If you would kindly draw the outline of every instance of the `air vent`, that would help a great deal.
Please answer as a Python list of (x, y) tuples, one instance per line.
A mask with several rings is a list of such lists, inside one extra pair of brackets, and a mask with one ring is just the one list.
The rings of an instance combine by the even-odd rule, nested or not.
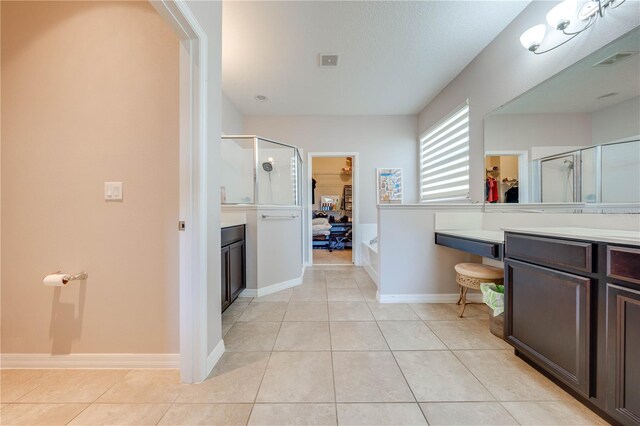
[(634, 55), (638, 54), (638, 52), (619, 52), (613, 55), (612, 55), (593, 65), (594, 67), (601, 66), (611, 66)]
[(605, 99), (618, 95), (618, 93), (617, 92), (614, 92), (605, 94), (602, 95), (597, 97), (598, 100), (602, 100)]
[(320, 67), (337, 67), (339, 58), (338, 54), (332, 53), (322, 53), (319, 55), (319, 59)]

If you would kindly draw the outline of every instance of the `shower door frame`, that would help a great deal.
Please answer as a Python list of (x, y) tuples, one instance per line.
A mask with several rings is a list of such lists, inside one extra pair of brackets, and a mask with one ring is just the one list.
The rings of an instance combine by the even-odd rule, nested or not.
[(542, 163), (546, 161), (552, 161), (564, 157), (573, 156), (573, 201), (562, 201), (566, 203), (570, 203), (581, 202), (582, 195), (581, 194), (582, 189), (581, 150), (576, 150), (541, 158), (537, 160), (538, 164), (537, 171), (538, 169), (539, 199), (541, 203), (546, 202), (542, 199), (543, 191), (543, 178)]

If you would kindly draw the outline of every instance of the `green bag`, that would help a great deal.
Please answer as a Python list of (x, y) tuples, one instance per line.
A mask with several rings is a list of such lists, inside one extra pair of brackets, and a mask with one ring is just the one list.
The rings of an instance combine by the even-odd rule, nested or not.
[(491, 308), (492, 308), (494, 317), (499, 315), (504, 312), (504, 285), (497, 285), (493, 283), (480, 283), (480, 289), (483, 295), (483, 302)]

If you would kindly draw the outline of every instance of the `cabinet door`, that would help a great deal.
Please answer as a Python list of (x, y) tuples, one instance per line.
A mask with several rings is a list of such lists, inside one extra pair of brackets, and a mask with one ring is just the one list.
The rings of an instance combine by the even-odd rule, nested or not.
[(229, 246), (229, 295), (230, 301), (233, 301), (245, 287), (245, 245), (244, 241), (240, 241)]
[(607, 359), (608, 363), (607, 374), (608, 379), (607, 394), (607, 411), (623, 424), (634, 425), (640, 424), (640, 290), (635, 290), (612, 284), (607, 284)]
[(585, 396), (589, 396), (589, 315), (589, 302), (591, 291), (591, 279), (509, 259), (505, 263), (506, 327), (506, 339), (534, 362)]
[(230, 249), (229, 251), (230, 246), (226, 246), (221, 248), (221, 310), (224, 311), (229, 305), (231, 301), (229, 290), (229, 271)]

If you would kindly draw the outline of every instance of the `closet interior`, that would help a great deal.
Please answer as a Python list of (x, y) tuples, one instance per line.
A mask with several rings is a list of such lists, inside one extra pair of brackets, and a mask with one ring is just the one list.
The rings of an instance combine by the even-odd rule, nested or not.
[(353, 159), (349, 157), (313, 157), (312, 162), (312, 220), (313, 252), (314, 264), (352, 264), (353, 230)]

